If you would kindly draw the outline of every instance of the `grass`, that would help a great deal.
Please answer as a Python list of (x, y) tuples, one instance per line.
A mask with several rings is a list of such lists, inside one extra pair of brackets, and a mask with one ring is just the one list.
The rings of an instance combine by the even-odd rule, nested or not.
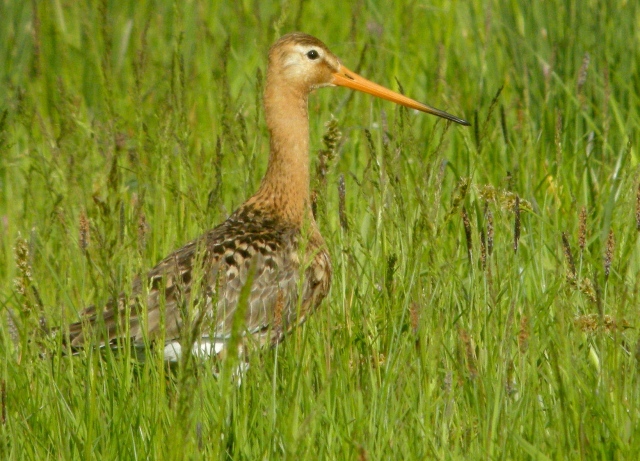
[[(640, 174), (637, 140), (640, 100), (640, 7), (632, 1), (615, 8), (604, 2), (394, 2), (392, 7), (372, 2), (237, 2), (104, 2), (0, 2), (0, 171), (0, 305), (2, 312), (0, 455), (6, 459), (637, 459), (640, 453), (639, 319), (640, 291)], [(319, 222), (331, 251), (335, 271), (331, 293), (315, 316), (276, 349), (256, 352), (241, 386), (211, 376), (211, 363), (189, 362), (170, 372), (158, 356), (140, 365), (127, 354), (91, 351), (69, 358), (55, 338), (46, 346), (51, 356), (43, 360), (30, 340), (42, 314), (50, 325), (67, 325), (85, 305), (105, 303), (168, 253), (222, 220), (255, 189), (264, 171), (268, 149), (261, 99), (267, 49), (279, 34), (298, 29), (318, 36), (353, 69), (369, 78), (473, 121), (472, 128), (458, 127), (341, 89), (318, 91), (309, 102), (315, 164), (321, 157), (327, 175), (316, 177)], [(5, 319), (9, 309), (18, 317), (21, 348), (14, 347)], [(343, 133), (335, 146), (322, 146), (324, 132)]]

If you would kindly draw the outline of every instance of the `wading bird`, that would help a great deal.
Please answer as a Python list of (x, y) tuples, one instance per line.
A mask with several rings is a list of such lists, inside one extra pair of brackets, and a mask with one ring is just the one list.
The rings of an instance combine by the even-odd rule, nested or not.
[(312, 213), (310, 199), (309, 131), (307, 101), (311, 90), (328, 86), (342, 86), (363, 92), (464, 125), (470, 125), (466, 121), (401, 95), (367, 80), (351, 71), (318, 39), (302, 33), (291, 33), (281, 38), (270, 48), (264, 98), (265, 115), (270, 137), (270, 152), (267, 169), (258, 190), (223, 223), (171, 254), (159, 263), (143, 278), (135, 280), (130, 296), (121, 295), (102, 308), (90, 307), (82, 312), (80, 321), (69, 327), (70, 347), (78, 349), (93, 338), (102, 345), (115, 347), (128, 342), (143, 351), (145, 343), (163, 348), (166, 361), (177, 361), (185, 348), (197, 355), (220, 354), (234, 333), (241, 338), (238, 344), (240, 352), (250, 345), (277, 344), (290, 330), (304, 322), (326, 296), (330, 288), (332, 268), (329, 255)]

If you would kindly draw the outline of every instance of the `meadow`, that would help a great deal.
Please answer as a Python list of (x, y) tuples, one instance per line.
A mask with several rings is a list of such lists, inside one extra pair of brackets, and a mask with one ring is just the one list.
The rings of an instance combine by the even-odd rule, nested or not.
[[(637, 140), (640, 123), (640, 3), (560, 0), (533, 2), (514, 0), (355, 2), (287, 0), (280, 2), (61, 0), (24, 2), (3, 0), (0, 11), (0, 459), (94, 459), (361, 459), (638, 459), (640, 455), (640, 159)], [(75, 322), (84, 306), (104, 304), (170, 252), (222, 221), (255, 190), (265, 169), (269, 146), (262, 105), (268, 48), (280, 35), (297, 29), (319, 37), (354, 72), (472, 122), (467, 128), (341, 88), (318, 90), (309, 100), (315, 214), (332, 256), (334, 275), (331, 293), (314, 316), (276, 347), (253, 352), (239, 387), (229, 375), (238, 361), (185, 360), (170, 370), (158, 352), (142, 364), (126, 348), (120, 352), (91, 349), (70, 357), (59, 336), (42, 338), (41, 330)]]

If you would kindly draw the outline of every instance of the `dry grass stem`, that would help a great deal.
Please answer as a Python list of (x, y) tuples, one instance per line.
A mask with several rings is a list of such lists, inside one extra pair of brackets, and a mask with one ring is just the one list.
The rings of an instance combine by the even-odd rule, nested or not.
[(556, 157), (556, 163), (559, 168), (562, 162), (562, 135), (563, 123), (562, 114), (559, 109), (556, 112), (555, 135)]
[(84, 211), (80, 213), (79, 222), (79, 243), (80, 249), (84, 252), (86, 252), (90, 244), (90, 228), (88, 219)]
[(636, 211), (635, 215), (636, 221), (636, 230), (640, 232), (640, 181), (637, 188), (636, 203)]
[(519, 243), (521, 227), (520, 214), (520, 200), (518, 195), (516, 195), (514, 206), (514, 252), (517, 252)]
[(587, 211), (585, 206), (583, 206), (580, 211), (579, 220), (579, 227), (578, 240), (580, 251), (583, 252), (585, 248), (586, 244), (587, 236), (586, 237), (587, 231)]
[(346, 232), (349, 230), (348, 221), (346, 211), (346, 188), (344, 174), (340, 174), (338, 180), (338, 191), (339, 205), (338, 209), (339, 213), (339, 220), (341, 228)]
[(459, 332), (459, 336), (463, 344), (465, 353), (466, 359), (467, 370), (469, 375), (469, 379), (473, 380), (477, 377), (478, 373), (477, 369), (476, 360), (475, 348), (472, 339), (466, 330), (460, 327)]
[(604, 268), (605, 278), (609, 278), (610, 268), (612, 263), (615, 247), (615, 241), (613, 229), (610, 229), (607, 240), (606, 245), (605, 255), (604, 262)]
[(487, 253), (486, 246), (486, 233), (484, 229), (483, 228), (480, 232), (480, 258), (481, 268), (484, 269), (486, 268)]
[(583, 93), (583, 88), (586, 82), (588, 75), (588, 71), (591, 59), (588, 52), (584, 54), (581, 66), (579, 72), (576, 86), (578, 98), (580, 101), (583, 108), (587, 100), (586, 99)]
[(523, 354), (528, 350), (530, 333), (530, 328), (529, 319), (526, 315), (521, 318), (518, 336), (518, 345), (520, 353)]
[(472, 263), (472, 240), (471, 227), (468, 215), (465, 206), (461, 210), (463, 225), (465, 233), (467, 248), (467, 252), (469, 263)]
[(137, 237), (138, 247), (142, 252), (146, 248), (147, 238), (148, 232), (150, 227), (146, 219), (145, 213), (141, 211), (139, 215), (137, 226)]
[(567, 280), (572, 283), (575, 283), (576, 278), (577, 274), (575, 263), (568, 238), (564, 231), (562, 234), (562, 242), (563, 250), (567, 264)]
[(494, 232), (493, 215), (489, 207), (487, 202), (485, 202), (485, 215), (487, 230), (487, 252), (489, 257), (491, 257), (494, 245)]

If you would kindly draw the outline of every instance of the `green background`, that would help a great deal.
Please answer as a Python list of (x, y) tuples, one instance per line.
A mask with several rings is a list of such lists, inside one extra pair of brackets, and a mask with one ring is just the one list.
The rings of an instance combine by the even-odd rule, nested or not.
[[(280, 2), (24, 1), (0, 1), (0, 305), (2, 309), (0, 458), (11, 459), (636, 459), (640, 454), (639, 416), (640, 192), (638, 167), (640, 10), (639, 2), (527, 1)], [(52, 326), (74, 322), (83, 306), (105, 303), (170, 252), (223, 220), (256, 189), (267, 162), (268, 142), (261, 101), (268, 48), (281, 34), (297, 29), (319, 37), (350, 68), (372, 80), (471, 121), (473, 127), (449, 126), (438, 119), (340, 88), (318, 90), (309, 100), (313, 188), (317, 196), (318, 221), (335, 265), (332, 291), (315, 316), (275, 349), (257, 351), (249, 357), (251, 367), (237, 387), (228, 376), (234, 360), (221, 364), (222, 378), (213, 378), (211, 361), (188, 361), (169, 371), (158, 353), (142, 365), (128, 353), (89, 350), (68, 358), (58, 336), (37, 347), (34, 340), (40, 315)], [(342, 136), (335, 146), (322, 144), (331, 117)], [(15, 318), (20, 347), (14, 346), (6, 318), (10, 310)], [(340, 221), (339, 178), (345, 182), (343, 225)], [(325, 177), (317, 173), (318, 158), (329, 163)]]

